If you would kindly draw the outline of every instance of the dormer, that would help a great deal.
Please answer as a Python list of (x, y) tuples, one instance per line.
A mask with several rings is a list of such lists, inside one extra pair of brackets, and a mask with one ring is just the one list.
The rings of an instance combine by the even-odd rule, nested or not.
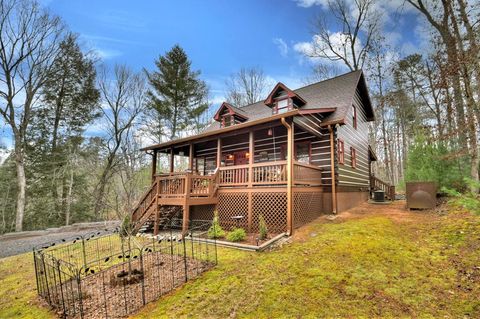
[(283, 83), (279, 82), (271, 92), (267, 98), (263, 103), (268, 106), (272, 109), (272, 114), (279, 114), (287, 112), (300, 107), (306, 104), (306, 101), (297, 94), (284, 85)]
[(214, 121), (220, 122), (220, 127), (228, 127), (237, 124), (245, 122), (249, 118), (244, 111), (238, 108), (237, 108), (224, 101), (216, 113), (214, 117)]

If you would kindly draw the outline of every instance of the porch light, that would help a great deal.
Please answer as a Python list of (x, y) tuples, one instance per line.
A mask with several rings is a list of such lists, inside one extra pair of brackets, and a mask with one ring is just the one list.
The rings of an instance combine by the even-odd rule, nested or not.
[(233, 160), (234, 159), (234, 155), (233, 154), (229, 154), (227, 157), (228, 160)]
[(250, 153), (248, 152), (247, 153), (246, 151), (245, 156), (247, 159), (250, 157)]
[(267, 132), (268, 137), (269, 136), (272, 136), (273, 134), (273, 132), (271, 128), (269, 128)]

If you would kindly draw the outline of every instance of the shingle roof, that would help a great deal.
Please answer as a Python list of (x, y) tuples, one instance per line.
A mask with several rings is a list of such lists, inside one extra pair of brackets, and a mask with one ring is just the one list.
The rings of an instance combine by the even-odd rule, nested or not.
[[(358, 86), (361, 93), (369, 120), (373, 120), (373, 111), (368, 94), (366, 83), (361, 70), (358, 70), (300, 88), (293, 91), (306, 101), (306, 104), (300, 108), (302, 110), (332, 108), (336, 108), (335, 111), (324, 118), (323, 122), (328, 123), (332, 123), (341, 122), (345, 117), (352, 103)], [(252, 104), (235, 109), (244, 113), (249, 116), (247, 122), (272, 116), (271, 108), (265, 105), (263, 100)], [(220, 122), (212, 122), (204, 131), (212, 131), (220, 129)]]

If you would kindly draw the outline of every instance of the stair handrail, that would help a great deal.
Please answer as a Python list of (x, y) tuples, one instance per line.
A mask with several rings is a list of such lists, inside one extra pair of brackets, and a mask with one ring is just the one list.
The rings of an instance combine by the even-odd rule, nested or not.
[[(148, 189), (137, 203), (135, 207), (132, 212), (132, 220), (140, 220), (156, 198), (158, 191), (158, 178), (156, 177), (149, 189)], [(145, 200), (147, 199), (148, 195), (152, 193), (153, 190), (155, 190), (155, 198), (149, 203), (145, 207)], [(137, 212), (142, 207), (143, 204), (143, 209), (141, 212), (140, 216), (135, 216)]]
[(372, 189), (372, 191), (376, 188), (383, 190), (391, 200), (395, 200), (395, 186), (388, 183), (380, 179), (372, 174), (371, 176), (370, 174), (370, 185)]

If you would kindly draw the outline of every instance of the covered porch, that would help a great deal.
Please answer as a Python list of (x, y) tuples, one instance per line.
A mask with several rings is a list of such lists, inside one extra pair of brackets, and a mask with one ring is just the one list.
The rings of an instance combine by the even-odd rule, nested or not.
[[(258, 219), (261, 214), (272, 229), (289, 233), (302, 220), (302, 216), (310, 214), (304, 210), (320, 211), (325, 179), (329, 180), (329, 171), (321, 167), (331, 164), (330, 155), (321, 153), (322, 150), (330, 150), (328, 132), (323, 140), (291, 121), (282, 120), (197, 139), (176, 143), (151, 150), (152, 160), (152, 187), (143, 202), (152, 202), (151, 206), (178, 205), (183, 207), (184, 228), (188, 230), (188, 220), (193, 219), (212, 219), (214, 210), (218, 211), (222, 223), (227, 226), (238, 225), (253, 232), (258, 226)], [(148, 209), (142, 208), (135, 212), (134, 220), (139, 220)], [(232, 220), (234, 216), (242, 216), (243, 220), (239, 223)], [(294, 223), (294, 214), (298, 217)]]

